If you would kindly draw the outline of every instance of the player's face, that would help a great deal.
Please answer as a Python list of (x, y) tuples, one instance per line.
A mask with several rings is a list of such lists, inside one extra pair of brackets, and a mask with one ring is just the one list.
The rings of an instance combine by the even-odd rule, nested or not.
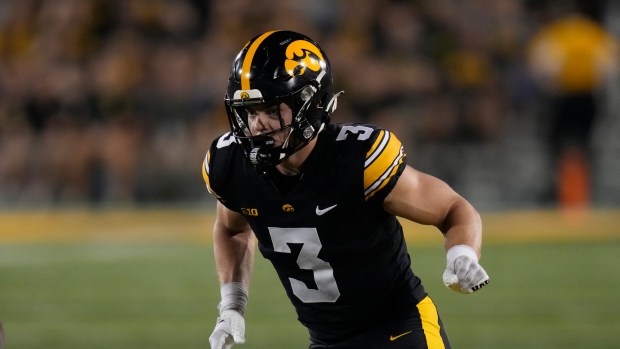
[[(290, 125), (292, 121), (292, 111), (290, 107), (284, 103), (280, 103), (279, 105), (246, 107), (246, 111), (248, 114), (248, 124), (252, 135), (257, 135), (266, 134), (280, 129), (285, 126)], [(283, 144), (290, 130), (287, 129), (272, 135), (275, 142), (275, 146), (279, 146)]]

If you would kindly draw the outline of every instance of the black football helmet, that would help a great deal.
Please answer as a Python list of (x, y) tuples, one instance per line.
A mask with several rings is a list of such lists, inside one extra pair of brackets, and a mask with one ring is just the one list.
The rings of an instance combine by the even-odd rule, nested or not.
[[(236, 138), (237, 142), (243, 146), (247, 158), (254, 166), (275, 166), (309, 143), (329, 121), (331, 112), (335, 110), (337, 95), (332, 94), (332, 73), (327, 56), (317, 44), (307, 36), (291, 31), (268, 31), (250, 40), (235, 58), (230, 74), (225, 103), (232, 132)], [(286, 126), (280, 115), (281, 128), (267, 134), (253, 135), (249, 129), (247, 107), (259, 105), (278, 105), (285, 102), (292, 110), (293, 114), (292, 122)], [(285, 143), (276, 147), (272, 137), (276, 132), (288, 132)]]

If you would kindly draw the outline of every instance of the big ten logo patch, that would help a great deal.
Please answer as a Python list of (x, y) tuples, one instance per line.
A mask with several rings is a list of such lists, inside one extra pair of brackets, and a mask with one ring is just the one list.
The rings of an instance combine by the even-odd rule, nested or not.
[(258, 210), (259, 209), (253, 208), (241, 208), (241, 213), (244, 215), (249, 216), (256, 217), (259, 215)]

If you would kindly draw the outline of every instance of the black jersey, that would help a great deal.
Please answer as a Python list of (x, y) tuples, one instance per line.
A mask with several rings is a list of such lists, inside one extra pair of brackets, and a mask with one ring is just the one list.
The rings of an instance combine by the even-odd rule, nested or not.
[(302, 175), (292, 185), (284, 186), (271, 174), (261, 173), (245, 159), (242, 149), (230, 132), (213, 141), (203, 164), (203, 175), (209, 191), (226, 207), (244, 215), (256, 235), (260, 251), (265, 258), (271, 261), (297, 312), (299, 320), (308, 328), (313, 338), (327, 342), (337, 341), (361, 333), (387, 320), (406, 316), (426, 295), (419, 279), (412, 272), (401, 226), (395, 216), (386, 213), (382, 208), (382, 202), (392, 189), (405, 167), (405, 156), (401, 142), (390, 132), (370, 125), (354, 124), (329, 125), (320, 133), (315, 147), (302, 168)]

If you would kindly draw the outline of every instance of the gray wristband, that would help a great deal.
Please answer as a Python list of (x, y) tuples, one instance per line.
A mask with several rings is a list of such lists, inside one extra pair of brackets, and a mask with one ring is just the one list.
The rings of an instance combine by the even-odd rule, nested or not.
[(219, 310), (221, 314), (224, 310), (233, 310), (237, 311), (241, 314), (244, 314), (248, 299), (248, 291), (242, 283), (236, 282), (232, 282), (223, 284), (220, 289), (221, 296), (221, 300), (218, 306)]

